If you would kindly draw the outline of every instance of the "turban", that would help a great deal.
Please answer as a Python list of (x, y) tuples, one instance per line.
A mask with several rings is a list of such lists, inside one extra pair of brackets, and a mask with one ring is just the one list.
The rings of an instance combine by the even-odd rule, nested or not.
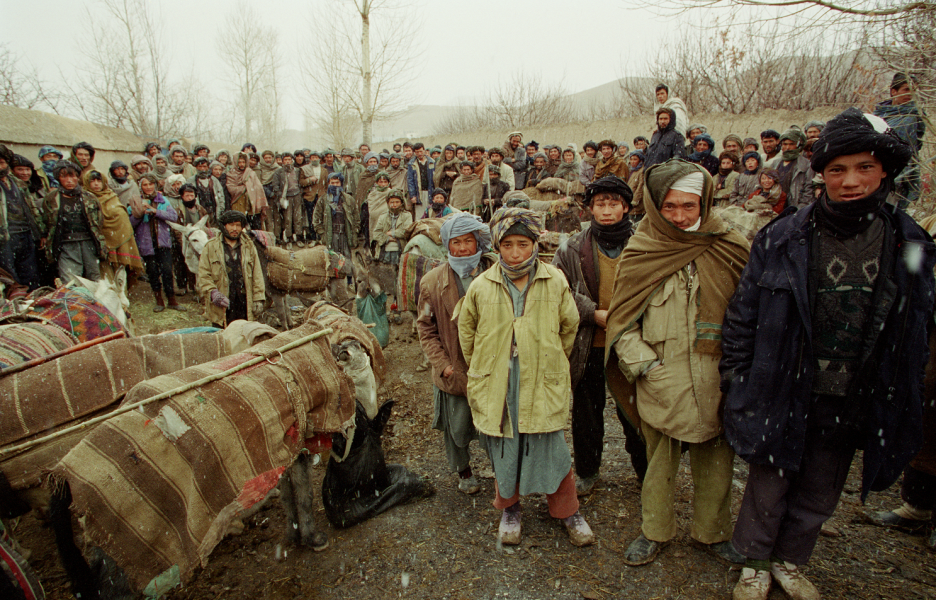
[(885, 171), (890, 178), (896, 177), (904, 168), (912, 157), (913, 152), (911, 147), (896, 136), (884, 120), (874, 115), (864, 114), (857, 108), (849, 108), (828, 122), (813, 147), (811, 166), (815, 172), (820, 173), (835, 157), (871, 152), (883, 165)]

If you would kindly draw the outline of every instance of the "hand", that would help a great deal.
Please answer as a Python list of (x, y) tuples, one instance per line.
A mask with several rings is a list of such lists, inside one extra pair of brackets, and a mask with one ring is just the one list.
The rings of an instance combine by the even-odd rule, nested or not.
[(145, 211), (143, 211), (147, 214), (155, 214), (157, 211), (154, 207), (150, 206), (146, 206)]
[(449, 378), (453, 373), (453, 367), (454, 366), (450, 365), (444, 369), (442, 373), (442, 377), (445, 379)]
[(603, 329), (606, 329), (607, 325), (608, 310), (596, 310), (594, 313), (594, 318), (595, 324)]
[(219, 291), (220, 290), (215, 289), (210, 292), (210, 300), (213, 305), (226, 309), (230, 306), (230, 300)]
[(652, 372), (658, 369), (663, 367), (662, 361), (661, 363), (657, 364), (647, 371), (647, 373)]
[(260, 314), (264, 311), (265, 302), (261, 301), (255, 301), (253, 304), (253, 315), (255, 319), (258, 318)]
[(38, 250), (43, 250), (46, 248), (47, 242), (47, 238), (41, 238), (39, 242)]
[(417, 204), (419, 204), (420, 203), (416, 201), (416, 196), (412, 196), (409, 200), (409, 203), (414, 206)]

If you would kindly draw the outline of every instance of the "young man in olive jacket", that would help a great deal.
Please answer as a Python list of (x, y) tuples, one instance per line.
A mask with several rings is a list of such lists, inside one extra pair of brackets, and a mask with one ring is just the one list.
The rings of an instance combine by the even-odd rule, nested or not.
[[(591, 209), (592, 219), (589, 227), (563, 243), (551, 263), (562, 271), (569, 283), (579, 313), (580, 323), (570, 360), (573, 393), (572, 416), (572, 432), (578, 495), (588, 495), (598, 480), (604, 441), (604, 411), (606, 400), (604, 365), (606, 321), (614, 283), (614, 276), (622, 251), (633, 233), (632, 223), (627, 215), (631, 207), (632, 191), (622, 179), (612, 175), (588, 184), (585, 189), (585, 202)], [(617, 413), (625, 432), (625, 445), (638, 478), (642, 483), (647, 467), (646, 448), (637, 431), (619, 408)]]
[(891, 486), (922, 444), (922, 397), (924, 368), (928, 360), (927, 325), (932, 320), (936, 253), (932, 240), (907, 214), (887, 202), (895, 179), (911, 157), (911, 148), (894, 135), (882, 119), (850, 108), (831, 120), (819, 136), (811, 162), (812, 170), (823, 175), (827, 190), (814, 203), (795, 211), (791, 208), (762, 230), (753, 242), (751, 257), (725, 313), (720, 367), (726, 437), (738, 455), (751, 465), (732, 543), (748, 559), (734, 593), (735, 600), (767, 599), (772, 578), (793, 598), (816, 600), (820, 594), (799, 570), (810, 558), (823, 523), (834, 513), (856, 449), (863, 450), (862, 498)]

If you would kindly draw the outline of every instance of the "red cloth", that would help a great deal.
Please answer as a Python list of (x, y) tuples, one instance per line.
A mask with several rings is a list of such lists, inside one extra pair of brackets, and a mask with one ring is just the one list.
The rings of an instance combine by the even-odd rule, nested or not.
[[(561, 482), (558, 488), (554, 493), (546, 495), (548, 503), (550, 516), (563, 519), (573, 515), (579, 510), (579, 503), (575, 487), (575, 479), (572, 468)], [(495, 479), (495, 499), (493, 503), (494, 507), (503, 510), (517, 503), (520, 498), (519, 492), (507, 500), (501, 496)]]

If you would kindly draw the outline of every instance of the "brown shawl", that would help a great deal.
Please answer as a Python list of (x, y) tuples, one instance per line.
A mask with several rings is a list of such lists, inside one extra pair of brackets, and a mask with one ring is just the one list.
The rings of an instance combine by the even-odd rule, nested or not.
[(483, 187), (480, 177), (477, 174), (473, 173), (467, 176), (461, 174), (453, 183), (449, 201), (449, 205), (460, 210), (470, 210), (476, 207), (480, 207), (482, 203)]
[[(656, 165), (646, 172), (645, 195), (652, 201), (643, 203), (647, 214), (624, 249), (615, 279), (613, 296), (609, 310), (607, 330), (609, 340), (616, 341), (622, 333), (634, 327), (654, 294), (660, 290), (666, 279), (690, 263), (694, 263), (698, 273), (700, 288), (698, 295), (699, 306), (696, 328), (695, 350), (701, 353), (719, 355), (721, 351), (721, 326), (728, 303), (737, 286), (742, 271), (749, 258), (750, 243), (711, 211), (714, 186), (711, 177), (706, 174), (703, 187), (702, 221), (698, 230), (693, 232), (684, 231), (671, 224), (659, 212), (658, 206), (676, 180), (701, 166), (679, 160)], [(607, 346), (606, 355), (612, 347), (613, 342)]]
[(92, 192), (99, 202), (102, 218), (102, 233), (106, 242), (108, 262), (115, 266), (125, 265), (139, 273), (143, 273), (145, 269), (135, 238), (126, 208), (121, 202), (117, 194), (112, 191), (105, 182), (102, 192)]
[(249, 157), (245, 152), (237, 152), (233, 159), (234, 166), (228, 171), (226, 184), (232, 199), (232, 207), (245, 193), (248, 200), (248, 209), (250, 214), (257, 214), (267, 207), (266, 197), (259, 179), (254, 171), (248, 166), (243, 172), (237, 168), (237, 162), (242, 156), (249, 166)]

